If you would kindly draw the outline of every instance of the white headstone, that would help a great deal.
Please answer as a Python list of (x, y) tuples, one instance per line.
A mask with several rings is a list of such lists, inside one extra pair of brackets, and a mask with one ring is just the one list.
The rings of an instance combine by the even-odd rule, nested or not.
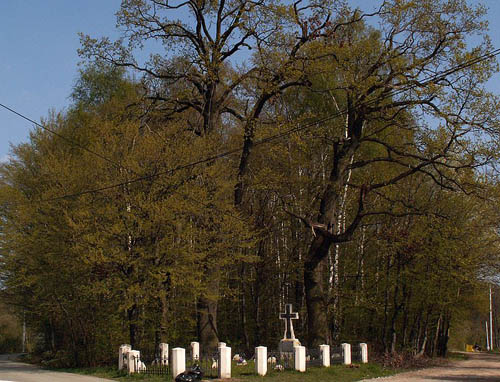
[(224, 342), (219, 342), (218, 345), (219, 349), (221, 347), (226, 347), (226, 343)]
[(364, 363), (368, 363), (368, 348), (366, 343), (360, 343), (361, 353), (361, 362)]
[(193, 360), (199, 360), (200, 358), (200, 347), (199, 342), (191, 342), (191, 355)]
[(131, 346), (127, 344), (122, 344), (119, 349), (118, 369), (118, 370), (122, 370), (126, 365), (127, 363), (126, 354), (131, 350), (132, 350)]
[(139, 361), (138, 368), (138, 369), (140, 372), (144, 372), (148, 369), (147, 368), (144, 362), (143, 361)]
[(131, 350), (126, 353), (127, 355), (127, 370), (128, 374), (138, 373), (139, 369), (140, 355), (140, 351), (135, 350)]
[(182, 373), (186, 370), (185, 353), (185, 349), (183, 348), (173, 348), (172, 351), (172, 357), (171, 362), (173, 379), (175, 379), (178, 375)]
[(296, 346), (293, 348), (294, 352), (295, 370), (302, 372), (306, 372), (306, 350), (305, 346)]
[(320, 352), (322, 361), (322, 365), (325, 367), (330, 367), (330, 346), (328, 345), (320, 345)]
[(343, 350), (344, 356), (344, 362), (342, 362), (346, 365), (350, 365), (351, 363), (351, 345), (347, 343), (342, 343), (344, 344), (341, 344)]
[(219, 353), (218, 366), (218, 375), (219, 379), (227, 379), (231, 378), (231, 348), (226, 346), (222, 346), (218, 348)]
[(261, 376), (265, 376), (267, 372), (267, 362), (268, 364), (267, 355), (267, 347), (261, 346), (255, 348), (255, 361), (256, 373)]
[(168, 365), (169, 349), (169, 345), (166, 343), (161, 343), (159, 344), (160, 358), (160, 364), (163, 365)]

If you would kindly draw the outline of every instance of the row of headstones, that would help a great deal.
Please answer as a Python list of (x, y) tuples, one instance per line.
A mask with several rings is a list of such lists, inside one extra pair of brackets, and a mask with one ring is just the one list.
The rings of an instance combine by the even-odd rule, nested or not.
[[(119, 347), (118, 368), (120, 370), (126, 370), (130, 374), (137, 373), (142, 371), (146, 371), (147, 366), (141, 360), (140, 355), (140, 351), (132, 349), (131, 345), (124, 344)], [(154, 361), (161, 365), (168, 366), (168, 344), (162, 342), (159, 346), (159, 359)]]
[[(147, 366), (141, 360), (140, 355), (140, 351), (131, 349), (133, 348), (129, 345), (125, 344), (120, 346), (118, 360), (118, 370), (126, 370), (130, 374), (139, 373), (147, 370)], [(179, 374), (185, 371), (186, 359), (184, 348), (173, 348), (171, 355), (171, 368), (174, 378)], [(169, 345), (166, 343), (159, 343), (159, 359), (155, 360), (158, 365), (169, 366)], [(222, 370), (223, 374), (225, 369), (217, 366), (225, 363), (220, 361), (221, 354), (225, 357), (227, 357), (226, 353), (231, 354), (231, 348), (227, 348), (225, 343), (220, 342), (219, 345), (219, 361), (215, 363), (219, 370), (219, 378), (225, 378), (220, 376)], [(198, 342), (190, 342), (192, 360), (200, 360), (200, 346)], [(230, 365), (229, 367), (229, 378), (230, 376)], [(224, 348), (223, 352), (220, 348)]]
[[(140, 351), (132, 350), (131, 345), (121, 345), (119, 349), (119, 370), (126, 369), (129, 374), (135, 373), (139, 373), (146, 370), (146, 366), (140, 359)], [(219, 343), (217, 367), (219, 379), (231, 378), (231, 348), (227, 347), (225, 343)], [(186, 354), (184, 348), (173, 348), (171, 356), (171, 369), (174, 380), (180, 374), (186, 371)], [(261, 346), (255, 348), (255, 369), (257, 374), (264, 377), (267, 373), (268, 364), (273, 364), (272, 357), (267, 357), (267, 347)], [(301, 372), (306, 372), (306, 346), (295, 346), (293, 349), (294, 369)], [(330, 367), (330, 345), (320, 345), (320, 351), (323, 367)], [(169, 361), (168, 354), (168, 344), (163, 343), (159, 345), (160, 351), (160, 359), (157, 361), (162, 365), (168, 365)], [(351, 345), (347, 343), (342, 343), (343, 355), (343, 364), (347, 365), (351, 364)], [(191, 350), (192, 360), (200, 359), (199, 346), (199, 342), (191, 342)], [(366, 343), (361, 343), (361, 363), (368, 363), (368, 349)]]
[[(256, 373), (261, 376), (265, 376), (267, 373), (268, 364), (276, 362), (267, 357), (267, 347), (260, 346), (255, 348), (255, 361)], [(306, 346), (293, 346), (293, 352), (294, 366), (295, 370), (302, 372), (306, 372), (306, 363), (307, 359), (306, 354)], [(323, 367), (330, 367), (330, 345), (320, 345), (320, 352)], [(344, 359), (342, 364), (351, 365), (351, 345), (343, 342), (342, 346)], [(361, 353), (361, 363), (368, 363), (368, 348), (366, 343), (360, 343)]]

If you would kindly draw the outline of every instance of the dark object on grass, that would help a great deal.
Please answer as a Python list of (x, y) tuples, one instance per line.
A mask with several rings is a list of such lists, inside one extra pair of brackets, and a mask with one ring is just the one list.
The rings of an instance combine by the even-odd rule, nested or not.
[(201, 381), (202, 377), (203, 374), (199, 365), (194, 365), (191, 369), (180, 374), (175, 378), (175, 382), (197, 382)]

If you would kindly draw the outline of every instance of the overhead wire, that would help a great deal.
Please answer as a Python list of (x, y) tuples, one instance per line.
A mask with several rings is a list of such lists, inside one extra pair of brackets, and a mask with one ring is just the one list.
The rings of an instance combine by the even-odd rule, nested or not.
[(0, 106), (18, 116), (30, 122), (44, 130), (71, 144), (72, 145), (84, 150), (112, 164), (116, 164), (112, 160), (86, 147), (81, 145), (77, 142), (61, 134), (50, 128), (39, 123), (19, 112), (9, 107), (4, 104), (0, 103)]
[[(242, 148), (238, 147), (191, 162), (177, 166), (171, 168), (154, 174), (142, 176), (122, 182), (112, 184), (98, 188), (41, 200), (38, 202), (51, 202), (69, 198), (73, 198), (88, 194), (100, 192), (126, 185), (153, 179), (197, 166), (206, 163), (218, 160), (224, 157), (240, 152)], [(387, 93), (384, 98), (394, 97), (417, 87), (421, 87), (433, 82), (438, 82), (452, 74), (499, 55), (500, 53), (500, 48), (491, 51), (455, 66), (434, 74), (420, 81)], [(348, 111), (345, 109), (324, 117), (286, 130), (255, 141), (253, 147), (265, 144), (324, 123), (335, 119), (345, 114)], [(5, 105), (0, 102), (0, 106), (63, 139), (73, 144), (71, 140), (44, 126)], [(78, 147), (112, 164), (117, 165), (115, 162), (77, 143)], [(381, 99), (372, 99), (362, 104), (367, 106)], [(285, 123), (280, 126), (282, 126), (289, 123)]]
[[(101, 154), (90, 149), (44, 125), (9, 107), (0, 102), (0, 106), (20, 117), (32, 123), (38, 127), (69, 143), (70, 144), (83, 150), (107, 162), (120, 169), (126, 170), (138, 176), (137, 172)], [(135, 178), (131, 180), (98, 188), (52, 198), (38, 200), (37, 202), (49, 202), (76, 197), (88, 194), (96, 193), (146, 180), (150, 180), (157, 184), (166, 185), (158, 181), (153, 180), (151, 176), (142, 176), (144, 177)], [(207, 208), (213, 209), (225, 215), (241, 221), (246, 222), (241, 218), (213, 206), (200, 201), (188, 195), (174, 190), (170, 191)]]

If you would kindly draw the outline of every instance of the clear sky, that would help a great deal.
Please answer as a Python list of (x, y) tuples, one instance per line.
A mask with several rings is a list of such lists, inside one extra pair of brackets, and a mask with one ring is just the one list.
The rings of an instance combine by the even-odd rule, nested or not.
[[(79, 45), (78, 31), (97, 36), (116, 36), (114, 15), (120, 5), (120, 0), (0, 0), (0, 102), (28, 116), (36, 121), (47, 115), (50, 109), (60, 110), (69, 104), (68, 98), (77, 75), (79, 58), (77, 52)], [(33, 125), (0, 108), (0, 159), (4, 159), (9, 150), (9, 142), (16, 144), (26, 140)]]
[[(89, 34), (94, 37), (105, 36), (116, 37), (118, 33), (115, 28), (115, 13), (119, 8), (121, 0), (0, 0), (0, 102), (37, 121), (46, 116), (50, 109), (61, 110), (68, 105), (70, 93), (78, 73), (78, 55), (79, 41), (78, 32)], [(33, 125), (0, 107), (0, 160), (4, 160), (8, 153), (10, 143), (17, 144), (27, 140)], [(500, 0), (483, 0), (489, 8), (490, 32), (495, 48), (500, 48)], [(496, 74), (490, 83), (490, 90), (500, 95), (500, 75)], [(372, 0), (355, 0), (356, 4), (372, 3)]]

